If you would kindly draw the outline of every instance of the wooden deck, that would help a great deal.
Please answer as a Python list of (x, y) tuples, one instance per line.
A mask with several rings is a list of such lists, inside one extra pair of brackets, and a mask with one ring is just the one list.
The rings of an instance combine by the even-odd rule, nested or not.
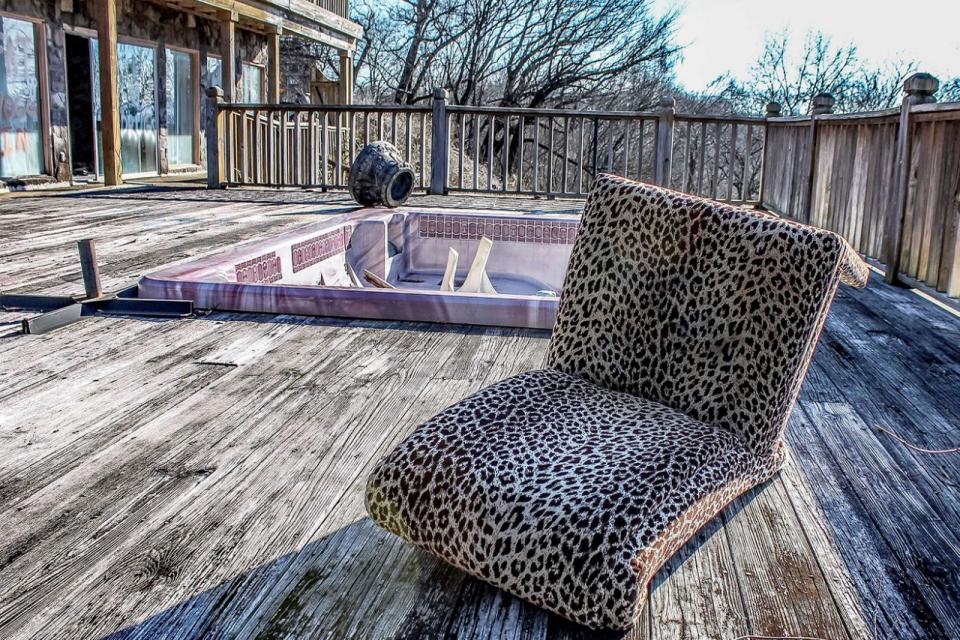
[[(0, 638), (442, 638), (617, 638), (619, 634), (592, 634), (447, 567), (372, 525), (363, 512), (363, 485), (371, 465), (420, 421), (469, 393), (501, 378), (543, 365), (548, 338), (545, 332), (217, 313), (175, 322), (99, 316), (42, 336), (18, 335), (19, 312), (0, 312)], [(841, 291), (790, 427), (791, 461), (776, 479), (732, 505), (659, 574), (640, 625), (625, 637), (636, 639), (732, 639), (749, 634), (849, 638), (960, 638), (960, 454), (930, 455), (911, 450), (877, 429), (882, 426), (932, 449), (960, 445), (960, 319), (910, 291), (888, 287), (876, 278), (866, 291)], [(96, 237), (107, 288), (123, 285), (150, 268), (291, 227), (351, 206), (346, 196), (309, 193), (215, 192), (167, 187), (0, 199), (0, 287), (10, 292), (80, 292), (75, 240)], [(521, 208), (579, 208), (568, 201), (420, 198), (419, 204)]]

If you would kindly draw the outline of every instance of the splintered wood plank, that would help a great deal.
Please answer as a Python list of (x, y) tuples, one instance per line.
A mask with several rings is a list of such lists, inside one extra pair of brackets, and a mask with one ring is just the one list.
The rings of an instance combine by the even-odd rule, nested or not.
[(850, 637), (801, 525), (794, 512), (781, 478), (776, 477), (764, 486), (736, 499), (722, 515), (736, 573), (742, 585), (742, 591), (749, 620), (749, 632), (761, 635), (798, 635), (837, 639)]
[(794, 511), (813, 552), (813, 556), (828, 586), (844, 625), (851, 638), (868, 640), (874, 637), (874, 626), (864, 616), (864, 607), (855, 585), (840, 554), (827, 516), (820, 507), (793, 454), (786, 459), (784, 470), (780, 477)]
[(736, 566), (732, 554), (737, 550), (730, 545), (722, 520), (719, 516), (709, 523), (668, 562), (654, 579), (647, 608), (650, 627), (648, 631), (637, 629), (630, 636), (631, 640), (685, 640), (704, 639), (719, 640), (737, 637), (749, 631), (749, 617), (736, 573)]
[(858, 592), (865, 622), (875, 638), (905, 640), (948, 637), (912, 578), (907, 575), (904, 564), (879, 531), (885, 524), (877, 522), (864, 502), (860, 500), (847, 475), (851, 469), (834, 457), (831, 446), (821, 441), (818, 434), (824, 426), (809, 417), (804, 409), (796, 412), (791, 423), (790, 440), (795, 451), (806, 460), (816, 460), (817, 464), (807, 464), (803, 472), (813, 489), (819, 505), (826, 516), (839, 553)]

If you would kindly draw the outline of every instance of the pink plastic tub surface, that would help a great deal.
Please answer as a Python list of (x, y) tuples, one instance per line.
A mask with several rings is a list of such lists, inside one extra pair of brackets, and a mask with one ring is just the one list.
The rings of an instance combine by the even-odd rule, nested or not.
[[(532, 214), (492, 211), (413, 208), (409, 209), (365, 209), (324, 219), (276, 236), (233, 246), (208, 256), (161, 268), (141, 278), (138, 295), (149, 298), (191, 299), (199, 309), (536, 328), (552, 329), (557, 314), (559, 295), (579, 221), (578, 214)], [(456, 287), (461, 285), (484, 235), (494, 242), (486, 270), (497, 294), (440, 292), (439, 285), (451, 246), (459, 253)], [(395, 285), (396, 289), (375, 288), (362, 277), (365, 269)]]

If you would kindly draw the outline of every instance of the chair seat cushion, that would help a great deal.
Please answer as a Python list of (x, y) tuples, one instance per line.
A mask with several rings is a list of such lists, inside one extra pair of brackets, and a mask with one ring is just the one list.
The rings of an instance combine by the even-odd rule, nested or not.
[(548, 368), (519, 375), (489, 387), (448, 408), (418, 428), (374, 469), (367, 484), (367, 510), (378, 524), (457, 567), (511, 593), (591, 628), (629, 628), (643, 607), (651, 578), (669, 557), (737, 495), (769, 478), (782, 464), (782, 452), (770, 457), (751, 454), (735, 433), (699, 422), (661, 404), (600, 387), (574, 375)]

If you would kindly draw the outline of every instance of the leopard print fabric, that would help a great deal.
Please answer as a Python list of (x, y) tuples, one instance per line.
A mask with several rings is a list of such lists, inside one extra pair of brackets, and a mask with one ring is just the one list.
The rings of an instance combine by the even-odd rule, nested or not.
[(547, 369), (522, 374), (493, 385), (447, 409), (418, 428), (379, 463), (367, 481), (367, 510), (376, 523), (465, 571), (522, 598), (589, 627), (622, 629), (631, 626), (645, 603), (650, 580), (669, 557), (734, 498), (778, 471), (785, 452), (779, 436), (839, 279), (863, 277), (842, 242), (829, 233), (605, 175), (594, 183), (571, 259)]
[(866, 283), (866, 266), (837, 234), (758, 213), (611, 176), (598, 177), (586, 206), (569, 265), (549, 356), (549, 366), (579, 375), (605, 387), (624, 391), (670, 406), (697, 419), (739, 433), (753, 453), (770, 453), (779, 443), (840, 277), (860, 287)]

